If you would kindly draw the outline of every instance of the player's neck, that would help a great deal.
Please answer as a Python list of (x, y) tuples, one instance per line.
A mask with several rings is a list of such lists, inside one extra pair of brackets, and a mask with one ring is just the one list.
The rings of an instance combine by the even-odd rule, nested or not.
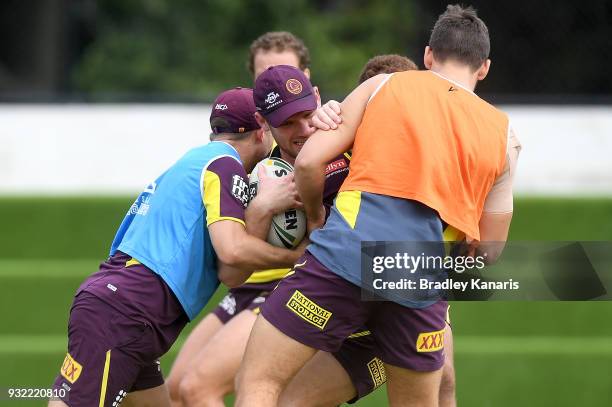
[(281, 158), (293, 166), (295, 165), (295, 157), (293, 157), (286, 153), (284, 150), (280, 149), (280, 152)]
[(238, 152), (241, 161), (248, 174), (255, 166), (260, 158), (255, 156), (253, 147), (242, 140), (219, 140), (225, 142), (233, 147)]
[(476, 86), (477, 80), (476, 75), (468, 65), (458, 64), (452, 61), (448, 61), (442, 64), (434, 63), (431, 67), (431, 71), (432, 71), (446, 78), (459, 84), (473, 92)]

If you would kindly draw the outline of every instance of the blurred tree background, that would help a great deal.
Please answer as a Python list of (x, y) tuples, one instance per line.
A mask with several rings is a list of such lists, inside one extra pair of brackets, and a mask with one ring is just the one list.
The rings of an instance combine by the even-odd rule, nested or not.
[[(249, 44), (265, 31), (289, 30), (301, 37), (310, 48), (312, 61), (313, 81), (328, 92), (341, 93), (353, 87), (362, 65), (370, 56), (383, 52), (402, 52), (405, 48), (401, 39), (413, 37), (414, 25), (408, 17), (412, 15), (410, 2), (395, 0), (391, 1), (327, 2), (268, 0), (241, 1), (237, 0), (182, 0), (178, 1), (162, 0), (133, 1), (109, 0), (101, 3), (98, 39), (86, 51), (81, 62), (74, 73), (74, 86), (87, 92), (105, 91), (116, 92), (124, 91), (167, 94), (196, 95), (209, 100), (222, 89), (235, 85), (250, 86), (253, 81), (246, 69)], [(388, 7), (395, 9), (398, 13), (390, 13)]]
[[(311, 51), (313, 79), (327, 97), (342, 97), (354, 86), (363, 64), (375, 54), (396, 53), (408, 56), (420, 65), (431, 27), (448, 2), (419, 0), (141, 0), (4, 0), (0, 5), (0, 100), (179, 101), (211, 101), (220, 90), (237, 85), (248, 86), (253, 83), (246, 66), (249, 43), (265, 31), (288, 30), (303, 38)], [(478, 90), (498, 102), (610, 102), (612, 93), (612, 79), (605, 68), (612, 63), (612, 48), (607, 44), (612, 35), (612, 1), (594, 0), (587, 2), (545, 0), (537, 2), (530, 1), (496, 2), (475, 0), (470, 2), (490, 28), (493, 65), (490, 77)]]

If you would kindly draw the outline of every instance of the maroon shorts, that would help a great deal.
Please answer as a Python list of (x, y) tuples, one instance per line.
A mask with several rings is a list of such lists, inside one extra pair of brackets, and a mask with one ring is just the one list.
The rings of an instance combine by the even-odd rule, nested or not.
[(367, 395), (386, 382), (386, 375), (383, 363), (379, 357), (379, 351), (375, 340), (369, 330), (362, 330), (352, 335), (344, 341), (340, 349), (332, 354), (335, 358), (342, 366), (349, 376), (356, 390), (357, 396), (351, 400), (346, 402), (353, 403)]
[[(88, 278), (76, 294), (70, 313), (68, 331), (68, 351), (52, 388), (64, 390), (62, 400), (70, 406), (117, 406), (129, 392), (156, 387), (164, 383), (158, 359), (172, 346), (188, 319), (177, 300), (158, 276), (142, 265), (124, 266), (128, 256), (119, 255), (104, 263), (99, 271)], [(117, 300), (112, 306), (109, 300), (113, 294)], [(110, 293), (100, 291), (100, 286)]]
[(266, 300), (268, 296), (278, 284), (278, 280), (262, 283), (249, 283), (229, 290), (226, 296), (222, 299), (217, 307), (212, 311), (218, 318), (224, 324), (244, 310), (250, 310), (256, 313), (260, 312), (260, 308)]
[[(356, 397), (346, 402), (351, 404), (366, 396), (386, 382), (386, 374), (383, 363), (379, 357), (380, 353), (378, 346), (370, 331), (366, 327), (353, 334), (344, 341), (340, 349), (332, 354), (335, 358), (342, 366), (349, 376), (356, 390)], [(450, 324), (447, 313), (446, 329), (450, 329)]]
[(262, 310), (263, 317), (285, 334), (303, 344), (313, 348), (333, 353), (339, 351), (343, 342), (362, 327), (367, 326), (378, 346), (378, 356), (383, 363), (418, 371), (432, 371), (440, 369), (444, 364), (443, 342), (447, 305), (446, 301), (439, 301), (427, 307), (419, 309), (408, 308), (389, 301), (362, 301), (360, 288), (333, 273), (320, 263), (307, 251), (297, 263), (302, 265), (295, 268), (295, 273), (283, 279), (267, 300)]

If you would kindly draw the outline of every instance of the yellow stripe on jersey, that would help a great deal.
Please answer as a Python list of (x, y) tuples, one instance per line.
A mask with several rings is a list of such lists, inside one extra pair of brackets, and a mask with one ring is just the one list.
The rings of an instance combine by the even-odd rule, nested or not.
[(344, 155), (350, 162), (351, 158), (352, 157), (350, 152), (345, 152)]
[(344, 218), (353, 230), (354, 229), (359, 211), (360, 207), (361, 199), (361, 191), (343, 191), (338, 193), (335, 204), (337, 209)]
[(207, 214), (207, 225), (209, 225), (215, 221), (220, 217), (220, 196), (221, 184), (219, 176), (215, 173), (207, 170), (204, 175), (203, 184), (203, 200)]
[(99, 407), (104, 407), (108, 380), (108, 375), (110, 367), (110, 362), (111, 352), (110, 348), (106, 353), (106, 357), (105, 362), (102, 379), (100, 394), (99, 403)]
[(137, 265), (142, 264), (139, 261), (133, 258), (132, 258), (126, 262), (125, 267), (129, 267), (135, 265)]
[(370, 335), (372, 333), (368, 330), (364, 330), (366, 331), (357, 332), (348, 336), (349, 339), (357, 338)]
[(219, 176), (215, 173), (207, 170), (204, 175), (203, 184), (203, 201), (207, 214), (207, 226), (215, 222), (223, 220), (231, 220), (245, 225), (244, 221), (238, 218), (221, 216), (220, 211), (221, 184)]
[(272, 139), (272, 147), (268, 155), (268, 157), (272, 157), (272, 155), (274, 151), (277, 146), (277, 144), (273, 137)]
[(291, 270), (290, 268), (284, 268), (280, 269), (272, 269), (260, 271), (253, 272), (249, 279), (244, 283), (264, 283), (272, 281), (279, 280), (285, 277)]
[(219, 217), (207, 223), (207, 226), (213, 223), (224, 220), (230, 220), (241, 224), (246, 227), (245, 222), (241, 219), (238, 218), (225, 216), (226, 217)]
[(462, 232), (455, 228), (449, 225), (444, 231), (443, 234), (443, 240), (446, 242), (455, 242), (463, 239), (464, 236)]
[(445, 251), (448, 256), (451, 252), (452, 248), (455, 243), (464, 239), (466, 234), (451, 226), (449, 224), (443, 232), (443, 239), (445, 247)]
[(292, 269), (287, 268), (279, 269), (272, 269), (261, 271), (257, 271), (253, 273), (250, 277), (245, 283), (266, 283), (271, 281), (280, 280), (289, 276), (295, 273), (296, 268), (302, 267), (306, 264), (306, 260), (301, 263), (295, 264)]

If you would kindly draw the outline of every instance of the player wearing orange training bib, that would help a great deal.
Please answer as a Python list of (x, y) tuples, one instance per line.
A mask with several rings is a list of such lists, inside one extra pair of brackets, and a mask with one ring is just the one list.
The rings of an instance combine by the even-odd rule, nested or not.
[[(307, 142), (296, 162), (296, 182), (312, 229), (323, 224), (324, 214), (320, 206), (324, 163), (336, 154), (352, 147), (354, 153), (349, 173), (324, 228), (311, 233), (312, 243), (294, 268), (295, 274), (283, 280), (268, 299), (253, 329), (238, 380), (238, 405), (273, 406), (290, 379), (318, 350), (337, 351), (347, 336), (363, 325), (369, 328), (380, 349), (380, 358), (385, 367), (389, 400), (392, 405), (436, 405), (444, 352), (443, 336), (447, 302), (433, 297), (422, 301), (406, 298), (395, 298), (391, 301), (361, 301), (361, 241), (412, 241), (443, 242), (443, 225), (449, 224), (472, 240), (505, 242), (512, 214), (512, 192), (506, 188), (512, 167), (511, 131), (507, 117), (473, 93), (476, 83), (487, 75), (490, 66), (488, 29), (473, 10), (450, 5), (437, 21), (424, 56), (424, 62), (429, 71), (400, 73), (372, 78), (349, 95), (342, 105), (343, 123), (330, 133), (316, 132)], [(493, 260), (504, 245), (487, 247)], [(474, 242), (472, 250), (480, 250)]]

